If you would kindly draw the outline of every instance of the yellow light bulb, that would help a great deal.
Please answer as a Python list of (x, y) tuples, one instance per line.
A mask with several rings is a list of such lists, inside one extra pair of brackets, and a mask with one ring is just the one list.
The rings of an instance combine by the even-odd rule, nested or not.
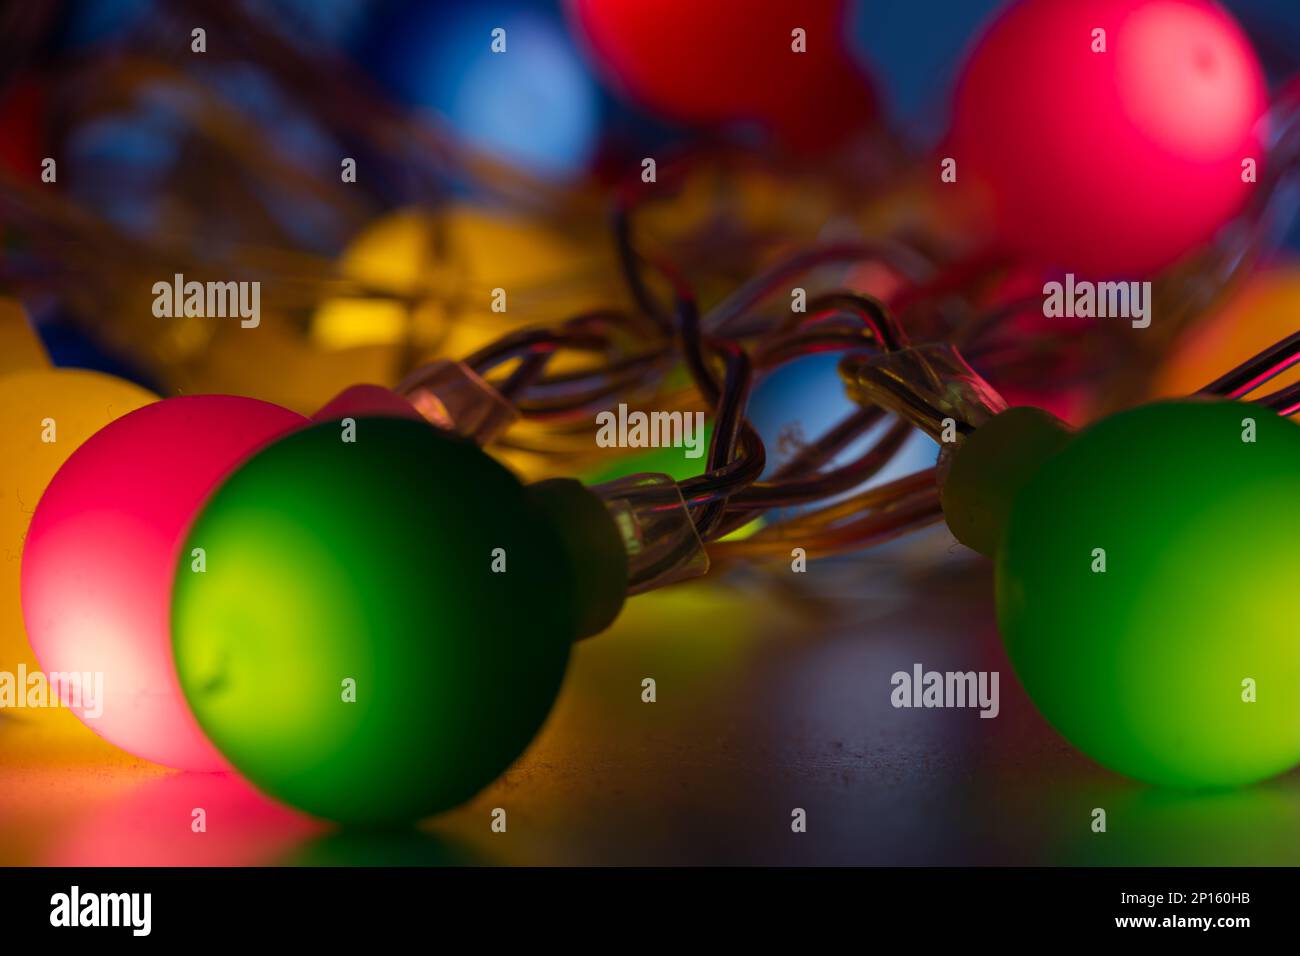
[[(371, 295), (343, 295), (320, 304), (312, 321), (311, 337), (318, 346), (328, 349), (411, 342), (420, 350), (435, 350), (439, 356), (459, 358), (507, 330), (621, 302), (617, 268), (603, 233), (586, 242), (552, 226), (461, 203), (439, 211), (404, 209), (376, 220), (354, 239), (339, 259), (340, 275), (361, 284)], [(506, 291), (506, 311), (492, 310), (494, 289)]]
[[(156, 400), (156, 396), (139, 386), (107, 374), (83, 370), (51, 368), (19, 305), (0, 299), (0, 387), (0, 528), (0, 670), (16, 675), (21, 667), (32, 674), (39, 666), (27, 642), (20, 602), (21, 551), (31, 517), (47, 485), (63, 463), (85, 440), (114, 419)], [(34, 721), (55, 712), (51, 709), (33, 708), (11, 716)]]

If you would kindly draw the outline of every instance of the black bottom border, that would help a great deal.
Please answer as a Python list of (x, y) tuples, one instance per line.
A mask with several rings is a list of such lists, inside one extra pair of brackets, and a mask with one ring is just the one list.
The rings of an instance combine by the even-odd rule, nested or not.
[[(0, 869), (0, 925), (7, 941), (34, 936), (80, 941), (191, 940), (198, 942), (337, 942), (346, 939), (454, 938), (476, 926), (495, 938), (511, 933), (552, 946), (560, 936), (585, 933), (608, 920), (661, 934), (679, 928), (692, 932), (765, 933), (781, 922), (814, 936), (847, 932), (858, 939), (903, 932), (923, 943), (941, 939), (1032, 940), (1131, 935), (1149, 940), (1203, 938), (1226, 943), (1243, 933), (1277, 933), (1295, 926), (1295, 870), (1282, 868), (1204, 869), (833, 868), (817, 869), (498, 869), (238, 868), (216, 869), (32, 869)], [(143, 898), (104, 900), (101, 894), (149, 894), (149, 933), (143, 937)], [(118, 926), (51, 925), (111, 917), (118, 910)], [(80, 912), (71, 918), (74, 885)]]

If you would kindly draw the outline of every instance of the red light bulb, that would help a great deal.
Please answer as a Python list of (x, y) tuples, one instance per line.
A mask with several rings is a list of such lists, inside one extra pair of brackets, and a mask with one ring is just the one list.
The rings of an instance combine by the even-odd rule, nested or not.
[[(828, 145), (866, 124), (875, 114), (875, 99), (866, 80), (850, 59), (844, 42), (845, 0), (809, 0), (795, 5), (785, 0), (661, 0), (621, 3), (604, 0), (567, 0), (568, 15), (604, 74), (629, 97), (668, 118), (703, 125), (754, 120), (787, 146), (803, 150)], [(805, 31), (806, 53), (791, 48), (796, 28)]]
[(976, 46), (957, 88), (952, 132), (944, 154), (956, 159), (959, 189), (973, 189), (992, 214), (997, 239), (1031, 262), (1097, 276), (1148, 275), (1205, 242), (1244, 206), (1252, 186), (1243, 180), (1243, 161), (1263, 162), (1267, 102), (1263, 77), (1254, 50), (1231, 17), (1209, 0), (1022, 0), (1000, 17)]

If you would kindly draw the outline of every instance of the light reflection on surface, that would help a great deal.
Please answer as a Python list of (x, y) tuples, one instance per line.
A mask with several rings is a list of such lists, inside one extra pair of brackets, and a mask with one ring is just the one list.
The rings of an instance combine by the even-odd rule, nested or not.
[[(989, 570), (936, 529), (919, 539), (851, 558), (811, 565), (805, 581), (792, 582), (785, 564), (635, 598), (613, 631), (578, 645), (563, 694), (542, 735), (514, 767), (476, 799), (405, 834), (344, 833), (281, 808), (230, 775), (171, 774), (67, 733), (34, 741), (9, 721), (0, 725), (0, 863), (72, 865), (405, 865), (763, 863), (810, 864), (1293, 864), (1300, 846), (1300, 775), (1294, 774), (1246, 790), (1187, 795), (1145, 787), (1110, 774), (1077, 753), (1040, 719), (1015, 682), (993, 627)], [(1001, 714), (984, 721), (973, 711), (892, 709), (890, 674), (917, 661), (932, 669), (1000, 670)], [(789, 815), (796, 806), (808, 812), (808, 832), (792, 834)], [(1107, 809), (1108, 833), (1091, 833), (1091, 809)], [(208, 833), (191, 832), (193, 808), (207, 810)], [(492, 810), (507, 810), (507, 833), (490, 831)], [(656, 679), (657, 702), (642, 703), (642, 681)]]

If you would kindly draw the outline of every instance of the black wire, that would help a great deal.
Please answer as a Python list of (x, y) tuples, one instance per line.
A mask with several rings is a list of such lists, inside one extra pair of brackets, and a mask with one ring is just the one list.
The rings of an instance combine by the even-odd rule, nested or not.
[(710, 311), (707, 323), (712, 334), (721, 335), (735, 334), (734, 323), (774, 290), (790, 280), (820, 266), (873, 260), (883, 262), (902, 275), (915, 278), (931, 265), (907, 246), (893, 241), (874, 242), (841, 242), (805, 250), (795, 254), (745, 283)]
[(666, 311), (655, 299), (646, 283), (642, 268), (642, 261), (635, 249), (632, 238), (630, 208), (625, 200), (615, 203), (611, 216), (617, 255), (623, 276), (635, 303), (644, 315), (649, 318), (662, 330), (667, 331)]
[(866, 481), (888, 464), (915, 429), (910, 423), (898, 420), (878, 442), (852, 462), (827, 472), (770, 482), (756, 482), (743, 489), (729, 500), (730, 507), (752, 511), (793, 506), (829, 497), (852, 489)]
[(1258, 399), (1255, 403), (1288, 417), (1300, 410), (1300, 381)]
[(1300, 355), (1300, 330), (1271, 346), (1199, 390), (1200, 394), (1237, 398), (1289, 368)]
[(808, 304), (814, 313), (834, 309), (845, 312), (856, 317), (869, 329), (880, 348), (885, 351), (894, 351), (907, 346), (906, 336), (901, 327), (883, 303), (870, 295), (842, 290), (821, 295)]
[[(611, 360), (600, 369), (543, 376), (550, 359), (557, 352), (565, 349), (608, 354), (616, 351), (615, 334), (629, 329), (636, 319), (618, 310), (598, 309), (572, 316), (556, 327), (522, 329), (503, 336), (470, 355), (463, 362), (479, 375), (485, 376), (494, 368), (518, 358), (519, 364), (498, 388), (525, 417), (538, 418), (554, 417), (579, 411), (604, 397), (637, 384), (662, 365), (669, 352), (669, 343), (666, 337), (648, 352)], [(548, 400), (529, 399), (529, 394), (573, 387), (589, 379), (597, 383), (589, 390)]]
[(752, 368), (747, 354), (738, 344), (725, 339), (709, 339), (706, 344), (724, 359), (724, 379), (720, 384), (710, 368), (705, 353), (706, 341), (701, 334), (698, 308), (693, 293), (675, 276), (674, 280), (674, 299), (682, 350), (689, 371), (702, 396), (716, 411), (706, 474), (680, 483), (679, 487), (688, 504), (702, 505), (693, 517), (700, 536), (707, 539), (718, 527), (724, 515), (728, 496), (760, 478), (766, 462), (766, 454), (761, 439), (743, 416), (752, 384)]
[(818, 467), (849, 445), (854, 440), (884, 417), (883, 410), (875, 406), (857, 408), (829, 431), (802, 450), (774, 473), (774, 480), (801, 474)]

